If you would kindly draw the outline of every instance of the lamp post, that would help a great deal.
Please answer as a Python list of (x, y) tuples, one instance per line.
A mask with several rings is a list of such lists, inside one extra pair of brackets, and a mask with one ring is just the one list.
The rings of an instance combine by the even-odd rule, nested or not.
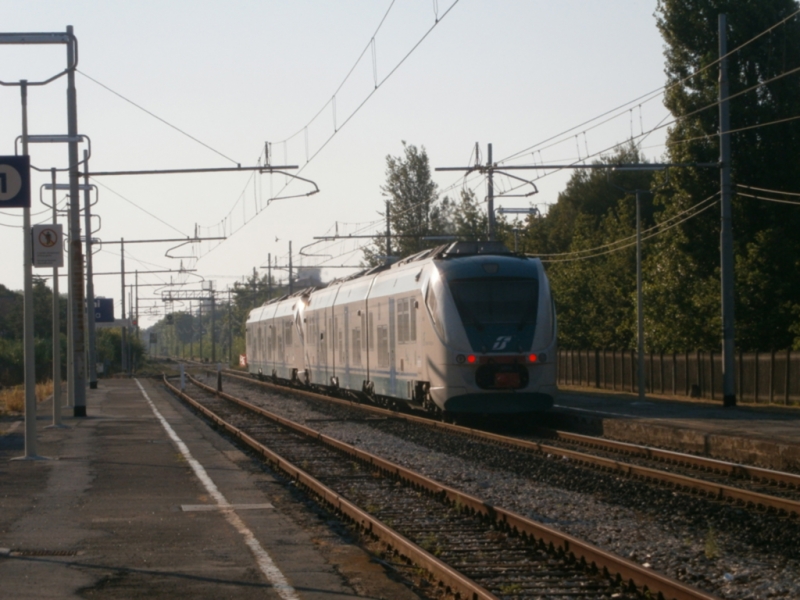
[[(644, 400), (646, 387), (644, 361), (644, 332), (642, 264), (641, 215), (641, 204), (640, 193), (653, 193), (669, 184), (669, 171), (667, 175), (665, 181), (654, 190), (644, 190), (638, 189), (632, 190), (610, 183), (614, 187), (626, 193), (634, 192), (635, 196), (636, 226), (636, 291), (637, 335), (637, 377), (638, 399)], [(664, 170), (664, 166), (643, 164), (634, 166), (617, 166), (612, 171), (649, 171)]]

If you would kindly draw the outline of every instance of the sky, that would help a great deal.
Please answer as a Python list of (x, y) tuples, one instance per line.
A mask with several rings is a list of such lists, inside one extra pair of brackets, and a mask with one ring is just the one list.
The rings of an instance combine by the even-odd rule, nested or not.
[[(71, 24), (80, 46), (77, 80), (78, 132), (91, 140), (90, 172), (263, 166), (265, 142), (271, 143), (270, 165), (299, 167), (287, 171), (314, 183), (255, 172), (93, 177), (93, 236), (95, 240), (94, 272), (120, 272), (120, 239), (126, 239), (126, 283), (133, 283), (138, 269), (140, 325), (149, 326), (164, 314), (163, 294), (168, 290), (198, 290), (210, 280), (219, 292), (266, 266), (269, 255), (278, 266), (287, 266), (290, 241), (293, 265), (358, 266), (364, 239), (314, 243), (314, 238), (337, 233), (363, 235), (384, 231), (382, 186), (386, 177), (386, 157), (403, 155), (403, 141), (426, 149), (432, 168), (472, 165), (477, 142), (483, 163), (491, 142), (494, 161), (505, 165), (564, 164), (595, 158), (598, 153), (634, 137), (649, 160), (663, 159), (665, 128), (642, 137), (669, 117), (656, 91), (665, 83), (663, 43), (656, 26), (656, 0), (394, 0), (156, 0), (107, 2), (98, 0), (34, 0), (4, 3), (3, 33), (62, 32)], [(44, 81), (66, 68), (65, 46), (0, 46), (0, 82)], [(65, 76), (46, 85), (29, 87), (28, 124), (30, 134), (67, 134)], [(23, 288), (22, 210), (0, 208), (0, 283), (13, 290)], [(32, 223), (51, 222), (51, 211), (40, 201), (41, 185), (50, 181), (49, 169), (68, 166), (66, 145), (36, 144), (30, 150), (32, 164), (46, 172), (32, 174)], [(536, 180), (537, 195), (496, 198), (496, 206), (546, 209), (564, 188), (569, 172), (513, 171), (515, 175)], [(20, 153), (21, 115), (19, 87), (0, 85), (0, 156)], [(464, 185), (485, 199), (486, 186), (481, 174), (433, 173), (441, 194), (456, 197)], [(114, 298), (119, 317), (120, 275), (95, 276), (95, 295)], [(130, 243), (134, 241), (191, 237), (226, 237), (172, 249), (176, 243)], [(509, 191), (513, 181), (497, 175), (494, 193)], [(350, 273), (348, 269), (324, 268), (325, 280)], [(144, 271), (182, 268), (193, 273), (148, 274)], [(52, 269), (34, 269), (34, 276), (51, 277)]]

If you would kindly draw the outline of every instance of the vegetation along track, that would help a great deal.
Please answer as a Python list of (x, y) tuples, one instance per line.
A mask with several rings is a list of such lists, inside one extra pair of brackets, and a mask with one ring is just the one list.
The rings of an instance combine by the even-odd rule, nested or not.
[[(564, 432), (547, 432), (553, 439), (553, 443), (544, 443), (528, 439), (523, 439), (436, 421), (426, 417), (392, 411), (367, 405), (357, 404), (364, 410), (386, 416), (402, 419), (477, 439), (543, 455), (568, 459), (579, 464), (661, 485), (668, 485), (680, 490), (704, 495), (708, 498), (732, 503), (740, 507), (771, 512), (781, 516), (800, 517), (800, 479), (798, 475), (710, 459), (681, 453)], [(223, 371), (224, 376), (263, 387), (301, 394), (353, 406), (353, 402), (340, 400), (295, 388), (289, 388), (259, 381), (232, 371)], [(590, 451), (577, 451), (574, 446), (582, 446)], [(625, 462), (619, 460), (618, 456), (625, 456)]]
[(167, 383), (170, 389), (232, 435), (239, 439), (314, 495), (386, 545), (390, 550), (429, 574), (443, 588), (462, 598), (626, 598), (655, 597), (682, 599), (714, 597), (548, 527), (482, 501), (334, 439), (192, 380), (201, 390), (196, 401)]

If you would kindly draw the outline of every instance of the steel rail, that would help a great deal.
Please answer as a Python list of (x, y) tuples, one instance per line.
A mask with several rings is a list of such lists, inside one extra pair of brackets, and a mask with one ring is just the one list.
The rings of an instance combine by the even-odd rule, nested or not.
[(680, 489), (697, 490), (721, 500), (733, 501), (749, 506), (766, 509), (772, 509), (791, 516), (800, 516), (800, 502), (793, 500), (746, 490), (726, 485), (637, 465), (532, 441), (518, 439), (457, 425), (435, 421), (429, 418), (389, 410), (352, 401), (338, 399), (319, 393), (257, 380), (229, 370), (224, 370), (226, 375), (276, 390), (293, 392), (315, 398), (355, 407), (395, 418), (400, 418), (435, 428), (456, 432), (479, 439), (492, 441), (499, 444), (563, 457), (582, 463), (596, 466), (625, 475), (641, 478), (646, 480), (668, 483)]
[(792, 473), (779, 471), (735, 463), (642, 445), (573, 433), (560, 431), (551, 431), (558, 439), (583, 445), (592, 446), (635, 456), (706, 469), (736, 477), (743, 477), (762, 482), (771, 482), (775, 484), (786, 484), (800, 489), (800, 475)]
[[(433, 494), (447, 499), (451, 505), (465, 507), (471, 512), (490, 519), (507, 532), (521, 535), (560, 550), (572, 558), (613, 574), (621, 581), (657, 596), (675, 600), (713, 600), (715, 596), (689, 586), (560, 531), (488, 503), (341, 441), (289, 420), (243, 400), (204, 384), (189, 375), (189, 380), (200, 388), (341, 451), (388, 475), (425, 489)], [(320, 489), (324, 488), (341, 506), (353, 511), (353, 519), (365, 529), (374, 533), (378, 531), (400, 546), (414, 562), (441, 578), (434, 569), (443, 569), (442, 574), (456, 583), (455, 576), (464, 577), (459, 573), (345, 500), (296, 467), (291, 466), (287, 473), (302, 475)], [(221, 419), (209, 416), (215, 421), (266, 457), (265, 451), (274, 458), (269, 460), (277, 465), (284, 460)], [(495, 597), (467, 579), (488, 596), (481, 596), (470, 590), (470, 598)], [(205, 415), (211, 412), (192, 401)], [(390, 411), (383, 411), (392, 416), (398, 415)], [(244, 439), (252, 440), (254, 446)]]
[[(464, 597), (473, 600), (499, 600), (498, 598), (447, 565), (325, 485), (302, 469), (288, 461), (236, 427), (228, 423), (214, 413), (168, 382), (164, 375), (164, 382), (167, 388), (210, 420), (262, 456), (271, 466), (284, 472), (293, 480), (319, 497), (322, 501), (350, 519), (362, 530), (378, 538), (390, 548), (431, 574), (436, 579), (452, 590), (457, 591)], [(202, 389), (257, 412), (282, 425), (324, 442), (326, 437), (312, 430), (265, 411), (227, 394), (219, 392), (189, 376), (190, 381)]]

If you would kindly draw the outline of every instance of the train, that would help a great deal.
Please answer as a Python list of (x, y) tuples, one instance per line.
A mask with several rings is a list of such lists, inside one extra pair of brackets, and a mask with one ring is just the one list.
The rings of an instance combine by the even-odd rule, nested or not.
[(409, 256), (390, 265), (384, 265), (270, 301), (250, 311), (246, 324), (246, 355), (248, 372), (259, 378), (365, 401), (389, 408), (425, 411), (444, 418), (490, 415), (532, 414), (551, 409), (557, 392), (557, 321), (552, 293), (541, 260), (512, 252), (502, 242), (453, 242)]

